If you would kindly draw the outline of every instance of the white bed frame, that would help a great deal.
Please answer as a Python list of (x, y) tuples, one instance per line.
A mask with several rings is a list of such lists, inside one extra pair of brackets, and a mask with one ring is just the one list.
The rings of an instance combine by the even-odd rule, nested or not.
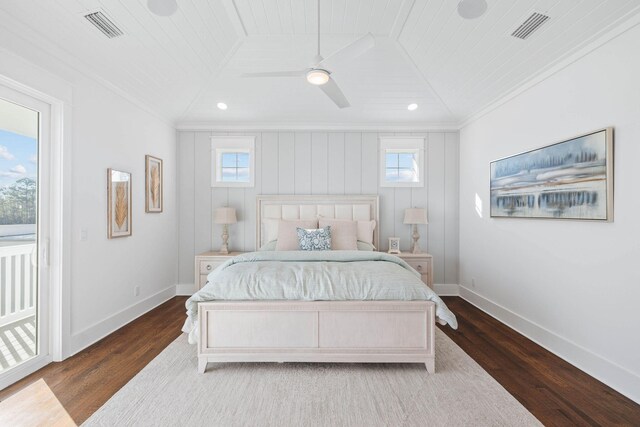
[[(199, 303), (199, 321), (198, 371), (204, 373), (209, 362), (279, 362), (424, 363), (429, 374), (435, 372), (435, 303), (428, 301), (215, 301)], [(263, 244), (263, 219), (311, 219), (319, 216), (359, 220), (378, 220), (378, 196), (280, 196), (257, 196), (257, 247)], [(378, 226), (374, 233), (374, 246), (379, 247)]]

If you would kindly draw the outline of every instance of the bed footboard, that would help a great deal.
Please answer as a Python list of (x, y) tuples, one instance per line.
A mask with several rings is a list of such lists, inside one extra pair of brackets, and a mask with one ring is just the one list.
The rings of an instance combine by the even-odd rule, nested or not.
[(435, 372), (435, 303), (428, 301), (324, 301), (311, 302), (289, 301), (248, 301), (234, 302), (216, 301), (199, 303), (199, 316), (198, 371), (205, 372), (208, 362), (303, 362), (390, 363), (424, 363), (429, 373)]

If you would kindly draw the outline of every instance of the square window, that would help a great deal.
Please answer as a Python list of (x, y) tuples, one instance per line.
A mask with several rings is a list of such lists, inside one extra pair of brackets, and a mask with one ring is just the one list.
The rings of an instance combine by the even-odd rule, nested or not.
[(212, 187), (254, 187), (254, 137), (213, 137), (211, 149), (212, 157)]
[(239, 153), (222, 153), (222, 166), (223, 168), (228, 167), (236, 167), (237, 163), (237, 154)]
[(384, 187), (420, 187), (424, 186), (423, 177), (424, 176), (423, 165), (424, 139), (415, 137), (383, 137), (379, 140), (382, 153), (381, 157), (381, 181), (380, 185)]

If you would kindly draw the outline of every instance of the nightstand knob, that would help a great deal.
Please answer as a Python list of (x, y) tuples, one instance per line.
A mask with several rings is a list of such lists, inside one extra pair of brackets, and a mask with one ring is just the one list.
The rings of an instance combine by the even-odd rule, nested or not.
[(420, 265), (418, 265), (417, 268), (418, 271), (422, 271), (422, 266)]
[(212, 266), (211, 265), (207, 265), (207, 270), (211, 270)]

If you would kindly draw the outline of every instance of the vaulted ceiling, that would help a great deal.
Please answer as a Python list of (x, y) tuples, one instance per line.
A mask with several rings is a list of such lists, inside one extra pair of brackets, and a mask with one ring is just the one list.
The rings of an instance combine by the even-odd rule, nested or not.
[[(638, 13), (638, 0), (487, 0), (489, 10), (477, 20), (463, 20), (456, 11), (457, 0), (321, 0), (322, 53), (324, 57), (368, 32), (374, 34), (377, 46), (356, 59), (339, 64), (331, 74), (353, 106), (339, 110), (324, 94), (300, 77), (242, 78), (241, 73), (307, 68), (316, 52), (317, 10), (316, 0), (178, 0), (179, 10), (170, 17), (159, 17), (149, 12), (145, 0), (1, 0), (0, 5), (0, 46), (40, 63), (58, 62), (117, 87), (165, 118), (177, 123), (400, 124), (458, 124), (590, 43), (599, 36)], [(99, 8), (124, 31), (124, 36), (109, 39), (89, 24), (84, 15)], [(520, 40), (510, 35), (534, 10), (550, 16), (549, 20), (527, 40)], [(218, 101), (230, 106), (225, 112), (216, 108)], [(406, 110), (409, 103), (420, 105), (416, 111)], [(20, 39), (27, 44), (8, 43)]]

